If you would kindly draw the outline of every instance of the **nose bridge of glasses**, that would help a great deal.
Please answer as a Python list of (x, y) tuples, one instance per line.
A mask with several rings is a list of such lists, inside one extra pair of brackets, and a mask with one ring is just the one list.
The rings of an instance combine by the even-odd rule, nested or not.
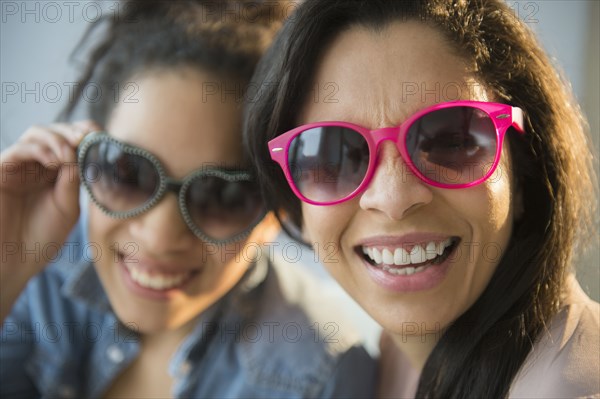
[(375, 145), (375, 148), (378, 148), (381, 143), (386, 140), (390, 140), (395, 143), (397, 141), (400, 131), (400, 127), (383, 127), (385, 128), (380, 128), (372, 130), (370, 132), (371, 137)]
[(370, 131), (371, 136), (375, 143), (378, 144), (382, 141), (386, 140), (390, 140), (395, 141), (399, 133), (400, 127), (384, 127), (376, 129)]
[[(185, 214), (187, 214), (182, 207), (183, 206), (180, 198), (181, 192), (183, 186), (183, 182), (169, 177), (165, 177), (164, 184), (164, 188), (161, 193), (158, 193), (153, 206), (151, 207), (154, 208), (160, 202), (164, 201), (166, 196), (167, 192), (173, 192), (177, 198), (175, 200), (178, 205), (178, 209), (181, 216), (181, 221), (187, 223)], [(169, 211), (168, 214), (171, 216), (175, 215)], [(175, 226), (172, 222), (170, 226)]]
[(370, 132), (374, 145), (373, 151), (376, 153), (371, 156), (375, 157), (375, 161), (374, 165), (377, 169), (379, 166), (381, 161), (381, 157), (379, 153), (381, 150), (380, 146), (383, 142), (387, 140), (392, 141), (394, 146), (398, 152), (400, 159), (401, 157), (406, 165), (408, 157), (404, 148), (399, 141), (401, 139), (402, 131), (402, 126), (394, 126), (392, 127), (385, 127), (372, 130)]
[(178, 196), (183, 184), (182, 182), (175, 179), (169, 178), (168, 177), (165, 179), (166, 185), (166, 191), (170, 191), (174, 193)]

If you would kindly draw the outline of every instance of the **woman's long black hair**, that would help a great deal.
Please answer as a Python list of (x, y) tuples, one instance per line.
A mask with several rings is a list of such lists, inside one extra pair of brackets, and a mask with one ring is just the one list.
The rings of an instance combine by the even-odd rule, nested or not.
[(596, 189), (591, 155), (584, 122), (572, 95), (527, 27), (502, 0), (404, 0), (307, 0), (288, 21), (265, 58), (260, 63), (251, 86), (260, 92), (247, 105), (244, 125), (246, 142), (258, 171), (269, 206), (297, 229), (302, 219), (300, 203), (290, 190), (283, 174), (270, 158), (266, 142), (297, 125), (297, 117), (304, 106), (320, 58), (330, 42), (344, 30), (357, 25), (376, 31), (395, 21), (416, 20), (438, 29), (459, 54), (474, 65), (479, 79), (502, 101), (522, 108), (526, 116), (526, 136), (522, 139), (510, 139), (514, 178), (522, 192), (524, 212), (514, 226), (510, 243), (484, 292), (472, 306), (448, 327), (424, 365), (416, 397), (443, 398), (499, 398), (507, 396), (512, 382), (538, 338), (560, 306), (560, 292), (570, 268), (578, 237), (591, 231), (596, 214), (594, 209)]

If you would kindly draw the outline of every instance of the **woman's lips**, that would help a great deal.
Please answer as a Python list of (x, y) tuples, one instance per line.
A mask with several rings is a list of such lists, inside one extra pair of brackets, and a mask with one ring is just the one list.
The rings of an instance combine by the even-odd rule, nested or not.
[(356, 252), (367, 268), (368, 273), (376, 283), (387, 289), (395, 291), (417, 291), (431, 289), (440, 284), (445, 277), (452, 263), (451, 255), (456, 249), (460, 241), (460, 237), (450, 236), (421, 236), (419, 240), (402, 238), (387, 238), (383, 240), (370, 239), (367, 244), (356, 247)]

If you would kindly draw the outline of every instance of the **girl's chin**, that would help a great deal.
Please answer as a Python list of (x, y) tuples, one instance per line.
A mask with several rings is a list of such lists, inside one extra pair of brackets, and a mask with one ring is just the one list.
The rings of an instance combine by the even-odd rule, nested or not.
[(176, 330), (182, 327), (194, 318), (192, 315), (188, 317), (171, 315), (171, 317), (140, 317), (141, 314), (150, 314), (150, 310), (146, 308), (146, 310), (129, 308), (120, 312), (117, 308), (117, 316), (121, 324), (133, 332), (144, 335), (149, 335)]

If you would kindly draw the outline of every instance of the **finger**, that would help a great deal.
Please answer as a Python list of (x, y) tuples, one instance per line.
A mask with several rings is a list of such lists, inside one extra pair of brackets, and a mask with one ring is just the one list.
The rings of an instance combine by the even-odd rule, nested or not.
[(50, 126), (53, 130), (64, 135), (65, 138), (69, 141), (72, 146), (77, 147), (85, 135), (95, 131), (99, 131), (103, 129), (98, 124), (93, 121), (89, 120), (82, 121), (78, 121), (71, 124), (54, 124)]
[(62, 165), (60, 172), (57, 179), (54, 194), (55, 192), (55, 199), (60, 208), (62, 213), (66, 215), (71, 214), (74, 209), (79, 210), (79, 188), (80, 186), (79, 171), (75, 163), (68, 163)]
[(97, 123), (91, 120), (84, 120), (80, 121), (74, 122), (74, 126), (78, 127), (81, 131), (81, 135), (76, 138), (74, 143), (78, 146), (86, 135), (94, 132), (103, 131), (103, 127)]
[(56, 125), (51, 127), (46, 127), (34, 126), (27, 130), (20, 140), (21, 142), (30, 143), (42, 143), (52, 149), (52, 151), (56, 154), (57, 158), (63, 162), (73, 162), (75, 158), (75, 152), (76, 146), (71, 145), (70, 141), (67, 139), (66, 135), (71, 134), (66, 126), (60, 126)]
[(92, 120), (80, 120), (82, 121), (77, 121), (72, 124), (82, 129), (87, 133), (97, 131), (103, 130), (102, 126), (94, 121)]
[(9, 163), (14, 163), (37, 162), (46, 167), (53, 167), (55, 168), (62, 163), (53, 150), (43, 143), (35, 142), (26, 142), (22, 143), (20, 142), (5, 150), (0, 155), (0, 160), (2, 164)]
[(54, 180), (61, 164), (50, 149), (37, 143), (24, 143), (8, 149), (1, 154), (1, 169), (2, 175), (0, 185), (5, 188), (13, 190), (20, 190), (30, 186), (31, 183), (46, 185)]
[(49, 126), (52, 131), (61, 135), (64, 139), (68, 141), (70, 145), (74, 148), (78, 146), (82, 139), (90, 130), (80, 124), (74, 123), (72, 124), (53, 124)]

